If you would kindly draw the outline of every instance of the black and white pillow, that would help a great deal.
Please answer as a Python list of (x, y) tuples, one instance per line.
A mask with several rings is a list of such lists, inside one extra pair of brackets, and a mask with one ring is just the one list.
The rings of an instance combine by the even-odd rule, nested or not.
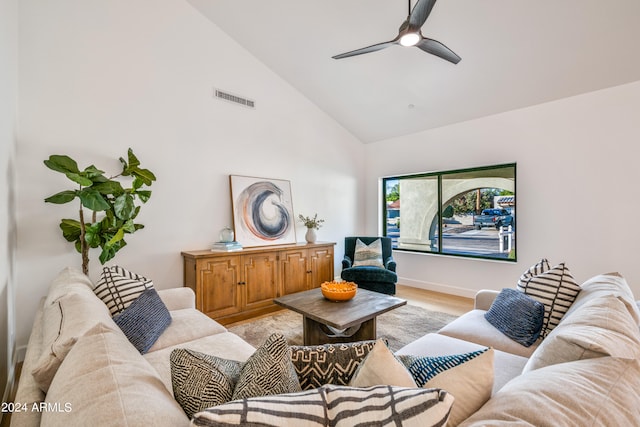
[(301, 390), (298, 377), (291, 361), (291, 353), (287, 342), (282, 334), (272, 334), (254, 353), (244, 364), (233, 394), (233, 400), (253, 397), (296, 392)]
[(190, 419), (196, 413), (211, 407), (220, 405), (232, 400), (233, 392), (241, 372), (242, 362), (226, 359), (186, 349), (179, 348), (172, 351), (170, 357), (172, 385), (175, 398)]
[(105, 267), (104, 266), (101, 277), (97, 285), (94, 289), (94, 293), (106, 304), (113, 316), (123, 311), (147, 289), (153, 288), (153, 282), (145, 277), (129, 271), (119, 266)]
[(291, 359), (299, 379), (302, 390), (316, 388), (326, 384), (348, 385), (354, 373), (360, 364), (373, 348), (377, 341), (372, 340), (350, 343), (343, 343), (308, 346), (291, 346)]
[(394, 426), (403, 425), (414, 425), (424, 427), (446, 425), (454, 399), (452, 395), (441, 389), (427, 389), (396, 387), (383, 385), (365, 388), (359, 388), (331, 385), (326, 385), (319, 388), (294, 393), (233, 401), (195, 414), (192, 421), (194, 426), (225, 426), (250, 425), (287, 427), (312, 426), (323, 427), (329, 425), (337, 427), (351, 427), (355, 425)]
[(151, 288), (146, 290), (125, 309), (113, 317), (114, 322), (118, 325), (125, 335), (141, 354), (145, 354), (169, 326), (172, 320), (170, 313), (154, 288)]
[(544, 338), (557, 326), (564, 315), (569, 309), (578, 295), (581, 289), (563, 262), (537, 275), (529, 274), (525, 273), (520, 279), (517, 286), (518, 289), (543, 304), (545, 308), (545, 313), (542, 327), (541, 336)]

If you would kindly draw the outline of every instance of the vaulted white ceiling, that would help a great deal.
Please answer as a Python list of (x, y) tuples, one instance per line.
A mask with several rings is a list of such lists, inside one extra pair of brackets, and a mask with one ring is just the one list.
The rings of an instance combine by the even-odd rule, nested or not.
[(331, 59), (333, 55), (393, 39), (408, 13), (407, 0), (187, 0), (197, 9), (245, 48), (365, 143), (377, 141), (635, 81), (640, 79), (640, 0), (439, 0), (422, 30), (423, 36), (439, 40), (463, 58), (455, 65), (413, 47), (394, 46), (377, 52), (339, 60)]

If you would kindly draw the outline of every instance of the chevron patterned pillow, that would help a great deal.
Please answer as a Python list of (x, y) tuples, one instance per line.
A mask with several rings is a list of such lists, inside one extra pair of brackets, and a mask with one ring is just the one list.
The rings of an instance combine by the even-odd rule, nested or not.
[(231, 401), (235, 387), (241, 371), (242, 363), (238, 361), (230, 360), (186, 349), (179, 348), (172, 351), (170, 357), (172, 385), (175, 398), (189, 418), (199, 411)]
[(379, 386), (359, 388), (331, 385), (326, 385), (319, 388), (294, 393), (239, 400), (205, 410), (194, 415), (192, 422), (194, 426), (232, 426), (243, 425), (283, 427), (318, 426), (351, 427), (357, 425), (373, 425), (381, 427), (402, 425), (426, 427), (446, 425), (455, 398), (444, 390)]

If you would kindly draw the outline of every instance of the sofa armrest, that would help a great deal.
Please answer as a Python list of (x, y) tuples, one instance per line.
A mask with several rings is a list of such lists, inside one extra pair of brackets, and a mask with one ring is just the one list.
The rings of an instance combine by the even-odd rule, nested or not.
[(157, 291), (161, 299), (167, 307), (168, 311), (190, 308), (195, 308), (195, 293), (190, 287), (183, 287), (179, 288), (172, 288)]
[(491, 290), (481, 290), (476, 293), (475, 297), (475, 301), (474, 308), (487, 311), (499, 293), (499, 291)]
[(395, 272), (396, 272), (396, 267), (397, 265), (393, 257), (389, 257), (385, 262), (385, 267), (389, 270)]

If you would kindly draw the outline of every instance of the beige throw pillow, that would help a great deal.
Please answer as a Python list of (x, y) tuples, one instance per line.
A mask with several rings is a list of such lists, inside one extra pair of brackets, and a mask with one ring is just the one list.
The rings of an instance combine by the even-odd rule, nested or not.
[(417, 387), (412, 375), (398, 359), (391, 352), (383, 340), (378, 339), (374, 347), (358, 368), (350, 381), (349, 385), (355, 387), (369, 387), (379, 385), (385, 385), (405, 387)]

